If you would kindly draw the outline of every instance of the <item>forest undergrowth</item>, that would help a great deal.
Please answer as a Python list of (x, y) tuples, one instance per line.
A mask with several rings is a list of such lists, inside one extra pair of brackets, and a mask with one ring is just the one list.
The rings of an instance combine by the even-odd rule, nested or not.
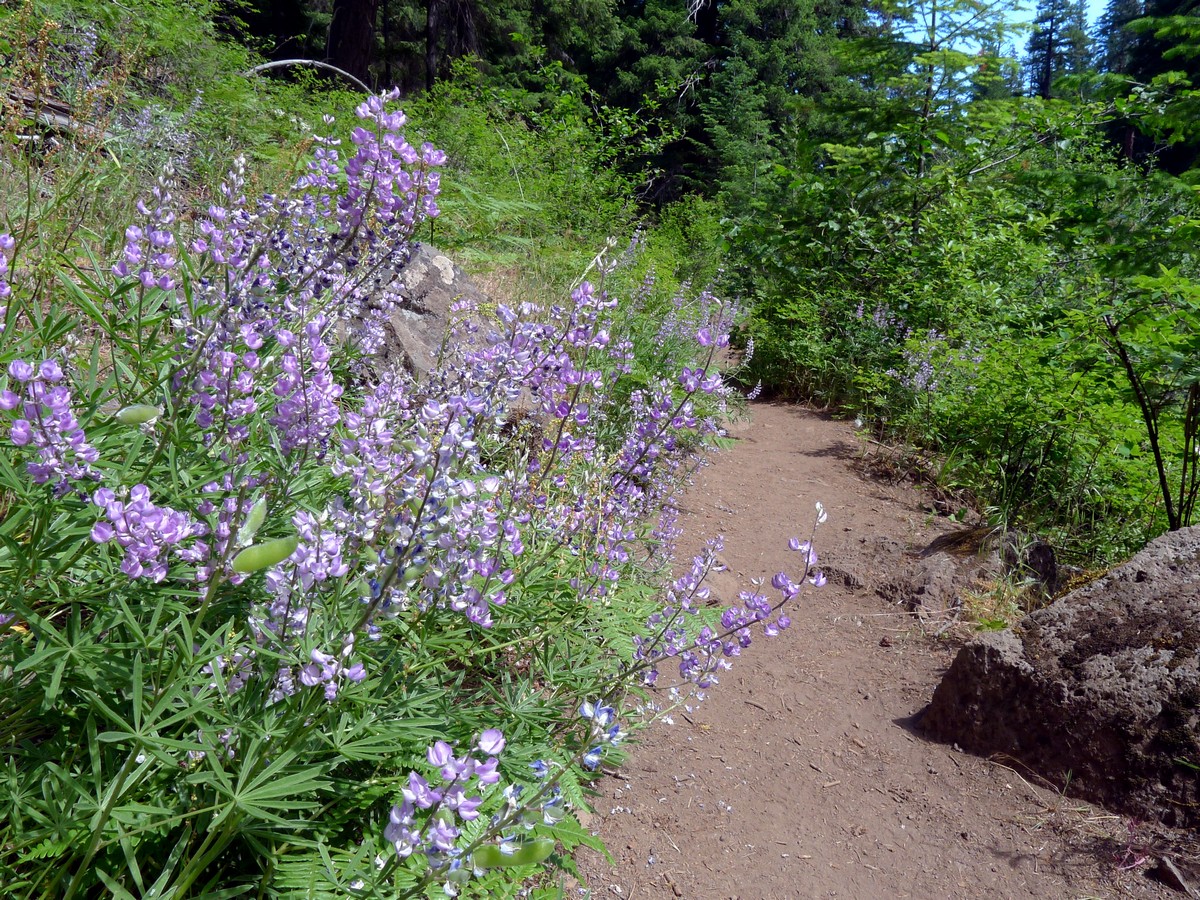
[[(290, 117), (264, 160), (222, 153), (235, 139), (176, 112), (159, 132), (137, 135), (135, 66), (87, 29), (26, 17), (14, 52), (0, 187), (0, 416), (3, 420), (0, 545), (0, 741), (6, 756), (0, 787), (0, 880), (14, 897), (424, 896), (513, 894), (544, 866), (571, 868), (571, 850), (596, 841), (578, 822), (589, 778), (633, 730), (680, 703), (693, 703), (753, 637), (787, 627), (786, 605), (819, 576), (810, 544), (796, 540), (796, 570), (725, 610), (710, 607), (703, 582), (718, 546), (675, 571), (676, 496), (737, 408), (738, 396), (716, 364), (741, 313), (712, 292), (654, 276), (656, 237), (592, 246), (572, 289), (561, 258), (540, 275), (541, 293), (479, 308), (458, 304), (440, 365), (424, 379), (372, 365), (399, 297), (387, 281), (451, 196), (445, 236), (468, 230), (523, 252), (562, 226), (558, 211), (582, 205), (586, 167), (603, 170), (606, 150), (525, 189), (507, 242), (470, 183), (442, 191), (463, 164), (429, 142), (412, 143), (394, 92), (359, 99), (348, 122), (335, 105), (311, 121)], [(553, 135), (512, 151), (518, 132), (532, 126), (450, 100), (460, 119), (438, 123), (465, 142), (496, 130), (506, 167), (560, 157)], [(585, 193), (606, 200), (573, 224), (583, 236), (633, 224), (613, 188), (591, 177)], [(77, 127), (38, 122), (38, 91), (69, 102)], [(253, 103), (283, 102), (268, 90)]]
[[(753, 638), (788, 627), (787, 604), (822, 580), (808, 534), (794, 537), (795, 570), (744, 590), (731, 610), (711, 606), (703, 583), (720, 547), (675, 562), (676, 497), (746, 395), (761, 389), (835, 407), (912, 457), (956, 504), (951, 514), (1043, 534), (1071, 561), (1101, 566), (1192, 520), (1200, 487), (1200, 299), (1195, 178), (1125, 149), (1189, 145), (1197, 93), (1180, 73), (1067, 72), (1034, 97), (1015, 88), (1003, 9), (952, 1), (924, 35), (891, 31), (858, 10), (819, 41), (783, 9), (670, 18), (654, 4), (623, 36), (566, 59), (523, 44), (513, 56), (444, 58), (423, 92), (358, 94), (303, 67), (266, 79), (221, 4), (132, 1), (132, 18), (101, 2), (25, 2), (1, 7), (0, 331), (0, 746), (0, 880), (20, 897), (319, 895), (558, 895), (552, 875), (590, 835), (578, 823), (592, 775), (640, 725), (702, 693)], [(388, 283), (419, 239), (504, 283), (485, 307), (458, 306), (440, 366), (423, 380), (371, 364), (400, 298)], [(800, 45), (809, 68), (773, 82)], [(979, 54), (945, 49), (952, 35), (979, 43)], [(1191, 46), (1186, 22), (1156, 38)]]

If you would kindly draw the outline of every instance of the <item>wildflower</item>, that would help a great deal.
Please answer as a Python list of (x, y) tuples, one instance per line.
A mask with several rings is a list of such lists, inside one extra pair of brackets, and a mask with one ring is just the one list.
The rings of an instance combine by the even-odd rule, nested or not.
[(579, 714), (582, 718), (591, 720), (597, 728), (602, 729), (606, 727), (613, 719), (615, 715), (615, 711), (612, 707), (595, 704), (589, 701), (584, 701), (580, 707)]
[(427, 781), (415, 772), (411, 772), (409, 776), (408, 787), (404, 788), (402, 792), (407, 801), (422, 809), (429, 809), (442, 800), (442, 793), (431, 787)]
[(144, 289), (158, 288), (164, 291), (173, 290), (176, 284), (172, 274), (177, 262), (174, 236), (170, 229), (174, 222), (173, 200), (165, 181), (161, 180), (152, 193), (152, 207), (142, 200), (137, 201), (136, 208), (142, 219), (142, 225), (130, 225), (125, 232), (126, 241), (121, 257), (112, 267), (113, 273), (122, 278), (136, 276)]
[(489, 729), (481, 734), (478, 744), (478, 749), (485, 754), (493, 756), (498, 755), (503, 749), (505, 745), (505, 740), (502, 733), (497, 729)]
[(331, 702), (336, 699), (340, 686), (340, 680), (360, 682), (366, 678), (366, 671), (361, 662), (347, 666), (346, 660), (353, 650), (353, 640), (351, 636), (345, 642), (340, 657), (325, 653), (315, 648), (310, 651), (310, 662), (301, 667), (299, 678), (301, 684), (307, 687), (324, 686), (325, 699)]
[(284, 351), (279, 362), (282, 373), (275, 382), (274, 393), (281, 398), (270, 421), (280, 434), (280, 443), (286, 454), (305, 447), (312, 447), (322, 456), (328, 443), (332, 428), (341, 419), (337, 403), (343, 389), (335, 381), (330, 370), (332, 354), (322, 337), (328, 321), (324, 316), (319, 316), (305, 325), (303, 339), (286, 330), (279, 331), (277, 338)]
[(581, 760), (582, 765), (589, 770), (594, 771), (598, 766), (602, 757), (602, 747), (598, 745), (589, 749), (584, 755)]
[[(197, 552), (188, 553), (184, 544), (208, 533), (207, 526), (174, 509), (155, 505), (150, 498), (150, 489), (145, 485), (139, 484), (131, 488), (125, 500), (119, 499), (114, 491), (103, 487), (93, 493), (91, 501), (103, 511), (105, 518), (94, 525), (91, 531), (91, 539), (98, 544), (114, 541), (125, 550), (121, 569), (130, 579), (147, 578), (157, 583), (166, 577), (168, 570), (167, 556), (171, 553), (188, 561), (195, 561)], [(202, 546), (198, 551), (201, 555), (206, 549)]]
[(99, 452), (87, 442), (86, 436), (74, 414), (70, 388), (62, 383), (65, 374), (56, 360), (42, 360), (36, 370), (28, 361), (16, 360), (9, 364), (8, 374), (12, 380), (23, 385), (20, 394), (11, 390), (0, 391), (0, 410), (19, 411), (22, 415), (10, 424), (9, 440), (17, 447), (31, 446), (37, 450), (38, 459), (27, 463), (26, 468), (36, 485), (54, 481), (56, 494), (64, 494), (74, 481), (99, 480), (99, 474), (90, 465), (98, 460)]
[(421, 843), (421, 838), (419, 830), (413, 828), (415, 821), (411, 804), (406, 800), (404, 804), (392, 806), (389, 815), (389, 821), (384, 832), (385, 839), (392, 844), (399, 858), (408, 858)]
[[(11, 294), (11, 288), (8, 282), (10, 256), (15, 246), (15, 240), (8, 233), (0, 233), (0, 303), (4, 303)], [(0, 304), (0, 334), (5, 330), (4, 320), (7, 314), (7, 306)]]

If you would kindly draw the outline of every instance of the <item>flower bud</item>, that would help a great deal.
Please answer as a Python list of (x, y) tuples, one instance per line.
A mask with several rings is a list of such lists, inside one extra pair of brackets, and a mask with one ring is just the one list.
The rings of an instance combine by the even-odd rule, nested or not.
[(261, 496), (253, 504), (244, 523), (238, 531), (237, 541), (240, 546), (248, 545), (253, 539), (258, 530), (264, 522), (267, 510), (267, 500), (265, 496)]
[(162, 413), (161, 407), (147, 404), (137, 404), (122, 408), (115, 415), (116, 420), (122, 424), (129, 425), (140, 425), (154, 422)]
[(232, 568), (234, 572), (241, 574), (251, 573), (277, 564), (285, 560), (295, 552), (299, 542), (297, 534), (248, 547), (237, 554), (232, 561)]

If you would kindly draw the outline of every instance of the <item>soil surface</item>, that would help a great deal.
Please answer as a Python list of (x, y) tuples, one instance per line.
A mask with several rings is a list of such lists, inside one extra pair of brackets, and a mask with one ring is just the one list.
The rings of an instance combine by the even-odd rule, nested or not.
[(749, 422), (731, 429), (739, 443), (704, 470), (686, 499), (680, 557), (686, 561), (711, 535), (724, 534), (723, 571), (709, 582), (721, 603), (728, 604), (757, 577), (768, 581), (779, 570), (799, 575), (788, 538), (810, 536), (817, 500), (829, 513), (813, 540), (830, 583), (802, 594), (791, 610), (792, 627), (773, 640), (760, 636), (701, 704), (645, 731), (623, 767), (605, 771), (588, 825), (609, 846), (614, 863), (589, 850), (576, 857), (588, 887), (575, 895), (630, 900), (661, 898), (768, 900), (779, 898), (985, 898), (1186, 897), (1148, 875), (1169, 835), (1045, 789), (1033, 774), (926, 740), (913, 725), (963, 640), (882, 599), (874, 589), (894, 577), (911, 552), (956, 527), (917, 486), (870, 477), (866, 449), (850, 425), (789, 405), (756, 404)]

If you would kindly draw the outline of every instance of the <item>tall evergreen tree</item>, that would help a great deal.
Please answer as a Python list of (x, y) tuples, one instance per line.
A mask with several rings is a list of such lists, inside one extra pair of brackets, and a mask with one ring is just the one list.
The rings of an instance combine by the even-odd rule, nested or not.
[(1005, 100), (1021, 95), (1023, 91), (1022, 74), (1015, 47), (1003, 47), (993, 41), (982, 46), (978, 55), (979, 61), (976, 71), (971, 77), (972, 100)]
[(1144, 14), (1143, 0), (1109, 0), (1105, 10), (1097, 22), (1098, 67), (1104, 72), (1115, 74), (1128, 74), (1133, 63), (1137, 35), (1127, 27), (1130, 22), (1142, 18)]
[(1146, 0), (1143, 8), (1144, 18), (1133, 21), (1126, 27), (1136, 35), (1132, 45), (1128, 73), (1140, 82), (1147, 83), (1156, 76), (1169, 71), (1183, 72), (1195, 85), (1200, 87), (1200, 0)]
[(1132, 147), (1132, 156), (1149, 159), (1166, 171), (1178, 175), (1200, 163), (1200, 0), (1146, 0), (1144, 18), (1131, 22), (1127, 28), (1136, 34), (1127, 74), (1137, 82), (1152, 85), (1159, 80), (1164, 95), (1172, 96), (1175, 102), (1165, 109), (1160, 105), (1147, 111), (1146, 121), (1142, 123), (1143, 135)]
[(1031, 34), (1027, 47), (1026, 65), (1032, 93), (1045, 99), (1052, 98), (1055, 83), (1062, 75), (1083, 73), (1090, 64), (1090, 40), (1087, 34), (1084, 0), (1039, 0)]
[(660, 182), (663, 200), (682, 191), (723, 191), (728, 196), (748, 196), (788, 142), (784, 136), (796, 130), (819, 99), (837, 87), (839, 81), (837, 48), (840, 38), (867, 17), (859, 0), (697, 0), (689, 6), (679, 0), (619, 0), (616, 9), (619, 25), (617, 42), (594, 56), (585, 75), (608, 102), (636, 110), (648, 95), (664, 98), (663, 110), (683, 136), (660, 162), (666, 178)]

